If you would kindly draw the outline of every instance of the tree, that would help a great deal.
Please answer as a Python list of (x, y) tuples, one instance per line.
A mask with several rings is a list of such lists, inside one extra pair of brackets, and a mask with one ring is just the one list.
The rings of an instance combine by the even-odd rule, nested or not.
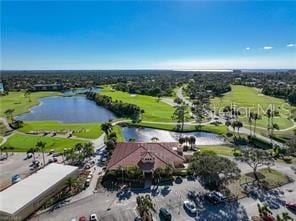
[(139, 213), (143, 221), (152, 221), (152, 215), (150, 211), (156, 212), (154, 205), (150, 196), (150, 195), (146, 194), (148, 195), (143, 196), (139, 196), (136, 198), (137, 206), (137, 210)]
[(256, 125), (257, 127), (256, 123), (259, 117), (257, 113), (254, 113), (253, 115), (254, 125), (254, 129), (253, 134), (256, 138)]
[(31, 92), (28, 90), (26, 90), (24, 94), (24, 97), (28, 98), (28, 101), (31, 102)]
[(76, 184), (76, 180), (72, 177), (71, 177), (67, 178), (67, 179), (65, 183), (68, 190), (68, 192), (72, 191), (72, 189), (75, 185)]
[(265, 166), (269, 166), (273, 164), (273, 159), (271, 154), (267, 151), (254, 148), (249, 148), (247, 149), (242, 149), (241, 151), (241, 155), (236, 157), (236, 159), (237, 159), (248, 164), (253, 170), (254, 177), (257, 182), (259, 181), (258, 174), (257, 176), (257, 171), (258, 167)]
[(294, 135), (294, 137), (287, 141), (287, 144), (286, 142), (287, 147), (285, 149), (284, 147), (285, 153), (286, 155), (291, 156), (296, 156), (296, 138)]
[(15, 109), (8, 109), (3, 113), (6, 115), (7, 119), (10, 119), (11, 123), (13, 122), (13, 111), (14, 113)]
[(187, 107), (184, 105), (179, 105), (181, 106), (177, 106), (177, 107), (173, 114), (172, 118), (175, 120), (177, 120), (178, 123), (181, 123), (181, 130), (182, 132), (184, 128), (184, 124), (185, 122), (188, 118), (188, 114)]
[(46, 143), (41, 141), (38, 141), (36, 145), (36, 149), (38, 150), (41, 150), (43, 159), (43, 168), (45, 165), (45, 160), (44, 149), (46, 145)]
[(189, 174), (193, 174), (199, 176), (204, 184), (211, 189), (218, 190), (221, 185), (226, 184), (231, 181), (239, 178), (240, 174), (240, 170), (237, 166), (236, 163), (224, 157), (219, 156), (208, 153), (195, 153), (192, 160), (189, 164), (188, 170)]
[(265, 221), (275, 221), (275, 219), (272, 215), (272, 213), (270, 209), (269, 209), (267, 204), (265, 204), (265, 203), (261, 205), (258, 202), (257, 206), (260, 218), (260, 220)]
[(254, 115), (254, 113), (252, 112), (250, 112), (248, 118), (249, 128), (250, 132), (250, 136), (252, 136), (252, 126)]
[(2, 150), (5, 151), (6, 157), (7, 160), (8, 156), (8, 152), (9, 146), (4, 146), (3, 145)]
[(293, 218), (286, 212), (281, 213), (283, 214), (279, 214), (276, 216), (276, 220), (279, 221), (293, 221)]
[(231, 123), (231, 121), (227, 120), (226, 119), (225, 125), (227, 128), (228, 133), (229, 131), (229, 126), (233, 125)]
[(102, 124), (101, 123), (101, 128), (105, 133), (108, 137), (108, 134), (112, 131), (112, 127), (113, 127), (111, 122), (106, 122)]
[(185, 138), (184, 137), (180, 137), (178, 140), (181, 145), (185, 143)]
[(193, 144), (194, 146), (196, 142), (196, 140), (195, 136), (190, 136), (189, 139), (189, 143), (192, 151), (193, 148)]
[(239, 137), (240, 136), (240, 132), (239, 134), (240, 128), (244, 127), (243, 126), (243, 123), (239, 121), (236, 121), (236, 125), (238, 132)]

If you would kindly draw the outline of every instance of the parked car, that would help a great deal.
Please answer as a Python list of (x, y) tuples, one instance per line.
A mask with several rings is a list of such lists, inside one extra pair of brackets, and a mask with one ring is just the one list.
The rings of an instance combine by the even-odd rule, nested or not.
[(20, 181), (21, 181), (21, 176), (18, 174), (14, 175), (13, 175), (11, 179), (12, 183), (14, 184)]
[(195, 205), (192, 201), (186, 200), (184, 202), (184, 206), (190, 213), (195, 214), (197, 211), (197, 209)]
[(159, 213), (160, 217), (164, 218), (163, 219), (163, 220), (168, 221), (170, 221), (172, 218), (172, 216), (166, 208), (162, 207), (161, 209), (160, 207)]
[(79, 221), (87, 221), (86, 217), (85, 216), (81, 216), (79, 219)]
[(294, 211), (295, 213), (296, 211), (296, 202), (288, 202), (287, 204), (286, 202), (286, 207), (289, 209)]
[(135, 217), (134, 221), (142, 221), (142, 218), (140, 216), (136, 216), (138, 217)]
[(194, 191), (189, 191), (187, 195), (188, 199), (194, 202), (196, 205), (197, 207), (201, 202), (201, 195), (200, 197), (199, 193), (197, 193)]
[(91, 214), (90, 217), (90, 221), (98, 221), (98, 219), (96, 214)]
[(215, 204), (224, 203), (226, 202), (226, 198), (223, 194), (219, 192), (214, 191), (209, 193), (206, 196), (206, 197), (211, 203)]

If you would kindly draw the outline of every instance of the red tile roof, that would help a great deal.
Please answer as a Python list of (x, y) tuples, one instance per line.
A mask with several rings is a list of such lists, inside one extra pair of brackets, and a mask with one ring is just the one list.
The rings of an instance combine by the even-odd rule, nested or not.
[[(178, 142), (170, 142), (160, 143), (162, 142), (142, 143), (127, 142), (123, 143), (118, 143), (116, 147), (108, 164), (107, 169), (110, 170), (115, 170), (121, 167), (137, 165), (143, 170), (154, 170), (159, 167), (167, 165), (173, 165), (176, 167), (183, 165), (184, 161), (184, 157), (178, 154), (176, 150), (178, 146)], [(144, 156), (153, 157), (154, 161), (153, 163), (149, 162), (143, 162), (142, 159)]]

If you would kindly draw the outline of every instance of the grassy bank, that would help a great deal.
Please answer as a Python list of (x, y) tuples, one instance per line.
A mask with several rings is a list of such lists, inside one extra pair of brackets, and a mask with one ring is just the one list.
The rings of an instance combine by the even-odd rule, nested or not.
[(128, 93), (112, 90), (110, 87), (106, 86), (101, 90), (100, 94), (106, 95), (112, 97), (114, 101), (115, 100), (116, 100), (137, 105), (142, 109), (145, 111), (142, 116), (142, 119), (146, 121), (172, 122), (172, 116), (174, 111), (173, 107), (159, 100), (158, 98), (150, 96), (140, 95), (132, 95)]
[(121, 127), (116, 125), (117, 126), (113, 126), (113, 132), (115, 132), (117, 136), (117, 141), (120, 142), (124, 142), (125, 140)]
[[(218, 134), (223, 136), (226, 135), (227, 131), (227, 128), (223, 125), (215, 125), (209, 124), (207, 125), (198, 126), (194, 125), (184, 125), (184, 132), (192, 132), (199, 131), (213, 133)], [(142, 127), (146, 127), (150, 128), (166, 130), (171, 131), (177, 131), (176, 125), (174, 124), (170, 124), (152, 123), (141, 123), (143, 122), (135, 124), (130, 123), (129, 125), (133, 126)]]
[(31, 93), (31, 102), (25, 97), (23, 92), (9, 92), (9, 94), (5, 96), (1, 96), (0, 99), (0, 104), (1, 102), (0, 109), (0, 116), (3, 117), (5, 116), (4, 112), (8, 109), (14, 109), (13, 115), (15, 116), (29, 111), (30, 108), (39, 104), (39, 99), (44, 97), (60, 95), (60, 93), (58, 92), (37, 92)]
[(27, 135), (19, 134), (15, 134), (10, 137), (9, 137), (7, 141), (4, 145), (6, 146), (13, 147), (14, 151), (25, 152), (30, 148), (35, 146), (38, 141), (41, 141), (46, 143), (45, 150), (46, 152), (51, 150), (52, 149), (56, 150), (57, 151), (63, 151), (64, 148), (70, 148), (74, 147), (77, 143), (84, 143), (87, 141), (84, 141), (76, 139), (72, 139), (53, 137), (49, 137), (43, 136), (45, 137), (39, 136)]
[(26, 133), (30, 133), (40, 131), (55, 131), (59, 134), (64, 134), (67, 132), (66, 131), (70, 130), (74, 131), (73, 135), (78, 137), (91, 139), (95, 139), (99, 137), (103, 132), (102, 133), (101, 127), (99, 123), (63, 123), (56, 121), (25, 121), (23, 127), (18, 130)]
[(232, 156), (233, 156), (233, 152), (234, 148), (230, 146), (224, 145), (206, 145), (202, 146), (198, 146), (199, 149), (200, 147), (201, 152), (211, 151), (217, 154), (217, 155)]
[(280, 129), (284, 129), (293, 126), (293, 123), (288, 118), (289, 114), (293, 107), (287, 103), (282, 99), (264, 95), (258, 91), (258, 89), (251, 87), (242, 86), (236, 85), (232, 85), (232, 91), (224, 94), (224, 96), (215, 98), (211, 100), (212, 109), (218, 112), (219, 109), (232, 104), (236, 106), (236, 108), (240, 107), (241, 116), (241, 120), (246, 124), (248, 124), (248, 118), (244, 116), (245, 112), (244, 108), (252, 108), (251, 111), (255, 112), (259, 111), (259, 115), (261, 116), (261, 119), (257, 120), (257, 126), (266, 128), (268, 119), (265, 115), (268, 108), (273, 104), (278, 112), (279, 110), (279, 116), (274, 117), (274, 123), (278, 124)]

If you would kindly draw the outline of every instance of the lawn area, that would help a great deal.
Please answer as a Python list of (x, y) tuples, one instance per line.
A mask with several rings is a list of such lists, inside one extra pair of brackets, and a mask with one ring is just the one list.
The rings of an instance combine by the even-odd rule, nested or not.
[(112, 90), (110, 87), (106, 86), (101, 90), (100, 94), (109, 96), (113, 98), (113, 100), (119, 100), (123, 102), (129, 103), (137, 105), (142, 109), (144, 109), (145, 112), (142, 117), (142, 120), (146, 121), (167, 122), (172, 122), (172, 116), (174, 112), (174, 108), (171, 106), (163, 102), (158, 100), (158, 98), (150, 96), (140, 95), (132, 95), (128, 93)]
[[(232, 85), (232, 92), (225, 93), (223, 97), (217, 97), (211, 100), (211, 105), (213, 110), (217, 113), (219, 109), (231, 104), (236, 105), (237, 108), (240, 107), (241, 116), (241, 120), (247, 124), (248, 124), (248, 118), (243, 114), (246, 112), (244, 108), (252, 108), (251, 111), (258, 112), (262, 119), (257, 120), (257, 126), (266, 128), (267, 124), (267, 118), (265, 115), (267, 109), (273, 104), (276, 109), (280, 115), (274, 118), (274, 123), (278, 124), (280, 129), (284, 129), (293, 126), (292, 120), (287, 119), (291, 110), (294, 109), (292, 106), (287, 103), (282, 99), (264, 95), (257, 90), (256, 88), (236, 85)], [(220, 112), (222, 114), (222, 108)]]
[(8, 131), (6, 127), (2, 122), (1, 120), (0, 125), (0, 135), (2, 136)]
[(101, 127), (99, 123), (63, 123), (56, 121), (25, 121), (23, 127), (18, 130), (27, 133), (35, 131), (51, 131), (55, 130), (59, 135), (59, 133), (63, 133), (65, 134), (67, 130), (72, 130), (74, 131), (73, 135), (78, 137), (91, 139), (95, 139), (99, 137), (103, 132), (102, 133)]
[(63, 151), (64, 148), (70, 148), (74, 147), (77, 143), (84, 143), (87, 141), (84, 141), (76, 139), (72, 139), (53, 137), (27, 135), (19, 134), (15, 134), (10, 137), (4, 145), (11, 146), (9, 147), (14, 147), (14, 151), (25, 152), (30, 148), (35, 146), (38, 141), (46, 142), (45, 151), (49, 151), (52, 149), (54, 149), (59, 152), (59, 151)]
[(10, 93), (6, 96), (1, 96), (0, 99), (0, 104), (1, 102), (0, 109), (0, 115), (1, 117), (5, 116), (4, 112), (8, 109), (16, 109), (13, 113), (14, 116), (24, 113), (29, 111), (30, 108), (39, 104), (39, 99), (44, 97), (60, 95), (60, 93), (58, 92), (35, 92), (31, 93), (31, 102), (29, 102), (28, 98), (25, 97), (23, 92), (8, 92)]
[(125, 140), (124, 136), (122, 132), (122, 128), (120, 126), (116, 125), (114, 126), (113, 127), (113, 132), (115, 132), (117, 136), (117, 141), (120, 142), (124, 142)]
[(201, 152), (208, 151), (212, 151), (216, 153), (218, 155), (233, 156), (233, 152), (234, 148), (226, 145), (205, 145), (203, 146), (198, 146), (199, 149), (200, 147)]
[[(272, 169), (268, 170), (268, 168), (264, 168), (258, 170), (259, 177), (261, 177), (260, 182), (268, 189), (275, 188), (288, 183), (291, 182), (290, 178), (286, 175), (276, 170)], [(246, 174), (242, 175), (240, 179), (232, 183), (230, 183), (227, 187), (231, 192), (234, 195), (238, 196), (238, 198), (241, 198), (247, 195), (244, 191), (243, 186), (241, 186), (241, 184), (245, 184), (247, 183), (252, 184), (253, 180), (251, 172), (250, 174)]]

